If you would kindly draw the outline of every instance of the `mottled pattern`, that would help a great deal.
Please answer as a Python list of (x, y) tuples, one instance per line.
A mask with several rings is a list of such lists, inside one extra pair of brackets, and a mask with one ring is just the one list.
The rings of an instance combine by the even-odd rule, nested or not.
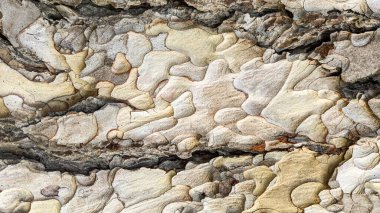
[(2, 0), (0, 6), (0, 212), (40, 212), (168, 213), (303, 212), (380, 212), (380, 165), (380, 121), (379, 50), (380, 2), (367, 0), (281, 0), (215, 1), (187, 0), (182, 2), (161, 0)]

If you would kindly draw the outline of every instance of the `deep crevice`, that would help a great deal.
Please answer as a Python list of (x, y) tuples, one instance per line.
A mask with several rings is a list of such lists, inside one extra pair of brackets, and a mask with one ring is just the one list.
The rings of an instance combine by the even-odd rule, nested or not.
[[(127, 148), (130, 154), (126, 154), (122, 151), (115, 153), (111, 153), (107, 156), (100, 157), (100, 156), (87, 155), (86, 150), (64, 149), (65, 155), (60, 151), (53, 151), (37, 142), (25, 139), (17, 142), (4, 142), (0, 143), (0, 160), (9, 160), (17, 162), (24, 160), (35, 161), (41, 163), (45, 166), (46, 171), (54, 171), (67, 172), (75, 174), (88, 174), (94, 170), (106, 170), (118, 167), (131, 170), (138, 169), (142, 167), (153, 168), (160, 168), (167, 171), (174, 169), (178, 171), (184, 170), (186, 165), (189, 161), (199, 164), (208, 162), (212, 159), (220, 156), (227, 157), (231, 157), (243, 155), (250, 155), (254, 156), (258, 154), (265, 154), (265, 151), (251, 151), (225, 147), (215, 148), (208, 148), (201, 150), (194, 151), (189, 158), (182, 158), (173, 153), (160, 153), (156, 154), (134, 151), (130, 148)], [(345, 151), (344, 149), (332, 149), (328, 144), (308, 143), (301, 145), (320, 154), (338, 154)], [(288, 149), (274, 149), (269, 151), (290, 151), (295, 148)], [(267, 164), (269, 162), (262, 162)]]

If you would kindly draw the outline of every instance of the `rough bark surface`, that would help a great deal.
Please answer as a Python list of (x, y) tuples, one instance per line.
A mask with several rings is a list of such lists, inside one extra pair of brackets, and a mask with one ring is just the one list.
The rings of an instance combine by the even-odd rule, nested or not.
[(0, 212), (135, 213), (239, 213), (271, 213), (380, 212), (380, 46), (380, 2), (376, 0), (154, 0), (0, 0)]

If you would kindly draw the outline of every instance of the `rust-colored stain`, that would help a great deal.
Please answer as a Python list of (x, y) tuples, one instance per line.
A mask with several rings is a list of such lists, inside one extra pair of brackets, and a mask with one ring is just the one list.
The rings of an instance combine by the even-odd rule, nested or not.
[(277, 136), (276, 140), (277, 140), (282, 143), (287, 143), (294, 144), (294, 142), (288, 139), (291, 139), (297, 137), (297, 134), (287, 133), (282, 135)]
[(334, 49), (334, 44), (330, 43), (323, 43), (323, 44), (315, 49), (315, 52), (320, 54), (321, 56), (325, 57), (329, 54), (330, 50)]
[(252, 152), (253, 151), (260, 152), (264, 152), (265, 150), (265, 145), (263, 142), (262, 144), (254, 145), (251, 147)]
[(289, 137), (285, 136), (281, 135), (282, 136), (278, 136), (277, 139), (279, 141), (282, 143), (289, 143), (288, 138)]

